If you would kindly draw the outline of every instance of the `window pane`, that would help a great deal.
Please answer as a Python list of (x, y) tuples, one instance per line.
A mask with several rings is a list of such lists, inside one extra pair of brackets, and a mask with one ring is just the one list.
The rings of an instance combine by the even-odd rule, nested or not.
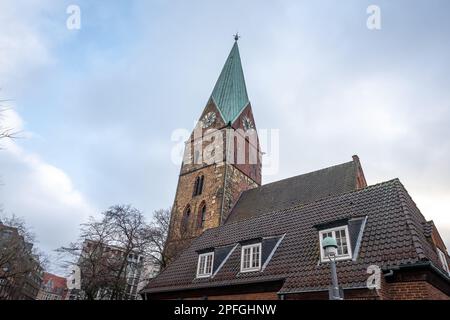
[(208, 255), (207, 258), (207, 264), (205, 272), (207, 274), (211, 273), (212, 265), (212, 255)]
[(346, 254), (344, 255), (348, 254), (348, 248), (346, 244), (345, 246), (343, 246), (342, 250), (343, 254)]
[(333, 233), (331, 232), (325, 232), (327, 233), (323, 233), (323, 239), (325, 239), (327, 237), (333, 237)]
[(255, 246), (254, 248), (253, 246), (253, 260), (252, 267), (257, 268), (259, 267), (259, 254), (260, 256), (259, 248), (260, 250), (259, 246)]
[(337, 244), (338, 246), (338, 255), (347, 255), (348, 253), (348, 249), (346, 235), (345, 229), (340, 229), (342, 230), (338, 230), (335, 232)]
[(254, 245), (246, 247), (243, 249), (242, 260), (242, 268), (243, 270), (250, 269), (250, 270), (254, 269), (258, 269), (260, 266), (260, 260), (261, 250), (259, 245)]
[(200, 263), (199, 274), (204, 274), (205, 261), (205, 257), (203, 255), (200, 259)]
[(249, 248), (245, 248), (244, 250), (243, 261), (243, 267), (244, 269), (249, 268), (250, 260), (250, 250)]

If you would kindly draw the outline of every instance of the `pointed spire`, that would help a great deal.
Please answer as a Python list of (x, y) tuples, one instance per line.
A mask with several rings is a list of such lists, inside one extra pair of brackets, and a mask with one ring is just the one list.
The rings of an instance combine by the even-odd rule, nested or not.
[(225, 123), (234, 122), (241, 112), (249, 103), (241, 61), (237, 41), (240, 35), (236, 34), (234, 44), (218, 79), (211, 96), (223, 116)]

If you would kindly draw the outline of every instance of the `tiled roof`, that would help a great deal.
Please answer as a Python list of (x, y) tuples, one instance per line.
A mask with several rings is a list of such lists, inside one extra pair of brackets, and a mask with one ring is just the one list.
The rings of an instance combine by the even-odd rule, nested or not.
[(249, 103), (241, 61), (237, 42), (235, 42), (218, 79), (211, 96), (219, 110), (225, 123), (232, 122), (236, 119), (241, 112)]
[[(357, 217), (366, 216), (367, 220), (362, 236), (360, 248), (355, 261), (339, 261), (337, 267), (340, 283), (345, 288), (360, 287), (365, 286), (367, 276), (366, 270), (369, 265), (377, 265), (383, 269), (414, 264), (423, 261), (430, 261), (438, 268), (442, 269), (432, 244), (427, 240), (423, 228), (425, 219), (417, 208), (400, 181), (396, 179), (359, 190), (326, 198), (304, 205), (295, 206), (285, 209), (261, 214), (253, 218), (237, 222), (225, 224), (217, 228), (207, 230), (201, 236), (194, 240), (189, 248), (163, 272), (158, 277), (151, 281), (145, 292), (160, 292), (267, 281), (281, 279), (285, 280), (280, 292), (290, 292), (314, 290), (326, 290), (330, 282), (329, 264), (319, 264), (320, 258), (318, 231), (315, 226), (329, 222)], [(240, 274), (240, 245), (230, 256), (216, 275), (210, 279), (195, 279), (198, 255), (197, 251), (207, 248), (236, 244), (242, 241), (264, 237), (285, 235), (264, 271)]]
[(279, 181), (268, 184), (243, 192), (227, 219), (227, 223), (250, 218), (265, 212), (285, 209), (294, 205), (304, 204), (333, 195), (339, 194), (356, 190), (356, 174), (357, 168), (355, 162), (351, 161), (346, 163), (330, 167), (310, 173), (304, 174)]

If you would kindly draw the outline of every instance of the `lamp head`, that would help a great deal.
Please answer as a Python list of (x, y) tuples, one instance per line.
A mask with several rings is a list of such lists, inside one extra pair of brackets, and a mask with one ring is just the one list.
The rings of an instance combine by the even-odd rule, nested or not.
[(337, 255), (337, 248), (338, 248), (336, 239), (331, 237), (326, 237), (322, 242), (322, 246), (324, 250), (326, 258), (327, 257), (333, 257)]

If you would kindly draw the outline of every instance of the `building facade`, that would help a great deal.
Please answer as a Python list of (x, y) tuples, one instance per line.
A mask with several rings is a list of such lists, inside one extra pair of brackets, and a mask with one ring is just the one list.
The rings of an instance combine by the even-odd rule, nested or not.
[(0, 300), (36, 300), (43, 278), (43, 269), (38, 259), (33, 252), (33, 244), (26, 241), (17, 228), (5, 225), (0, 222)]
[(67, 279), (50, 273), (44, 273), (43, 280), (39, 292), (37, 296), (37, 300), (66, 300), (68, 292)]
[(77, 263), (81, 272), (81, 289), (69, 289), (68, 300), (81, 300), (86, 298), (86, 294), (82, 289), (91, 286), (95, 288), (95, 299), (100, 300), (110, 300), (114, 284), (118, 285), (122, 288), (121, 292), (113, 299), (130, 300), (142, 299), (138, 292), (147, 281), (147, 272), (148, 268), (145, 263), (144, 258), (139, 252), (128, 252), (123, 248), (119, 246), (103, 244), (92, 240), (85, 240), (82, 251)]
[[(141, 293), (144, 299), (227, 299), (244, 300), (267, 299), (328, 299), (331, 280), (329, 259), (321, 244), (326, 237), (333, 237), (337, 243), (336, 261), (338, 277), (345, 299), (450, 299), (449, 255), (436, 226), (423, 216), (401, 182), (396, 179), (368, 186), (358, 155), (351, 161), (261, 186), (260, 149), (251, 108), (247, 95), (238, 48), (235, 42), (206, 107), (193, 134), (186, 144), (186, 156), (182, 166), (173, 208), (169, 236), (166, 250), (174, 259)], [(223, 141), (223, 151), (216, 162), (208, 162), (200, 157), (209, 151), (214, 141)], [(252, 132), (254, 137), (244, 137), (244, 144), (235, 143), (236, 135)], [(256, 162), (250, 161), (252, 151), (257, 154)], [(222, 133), (209, 140), (209, 134)], [(209, 128), (216, 128), (212, 133), (204, 131)]]

